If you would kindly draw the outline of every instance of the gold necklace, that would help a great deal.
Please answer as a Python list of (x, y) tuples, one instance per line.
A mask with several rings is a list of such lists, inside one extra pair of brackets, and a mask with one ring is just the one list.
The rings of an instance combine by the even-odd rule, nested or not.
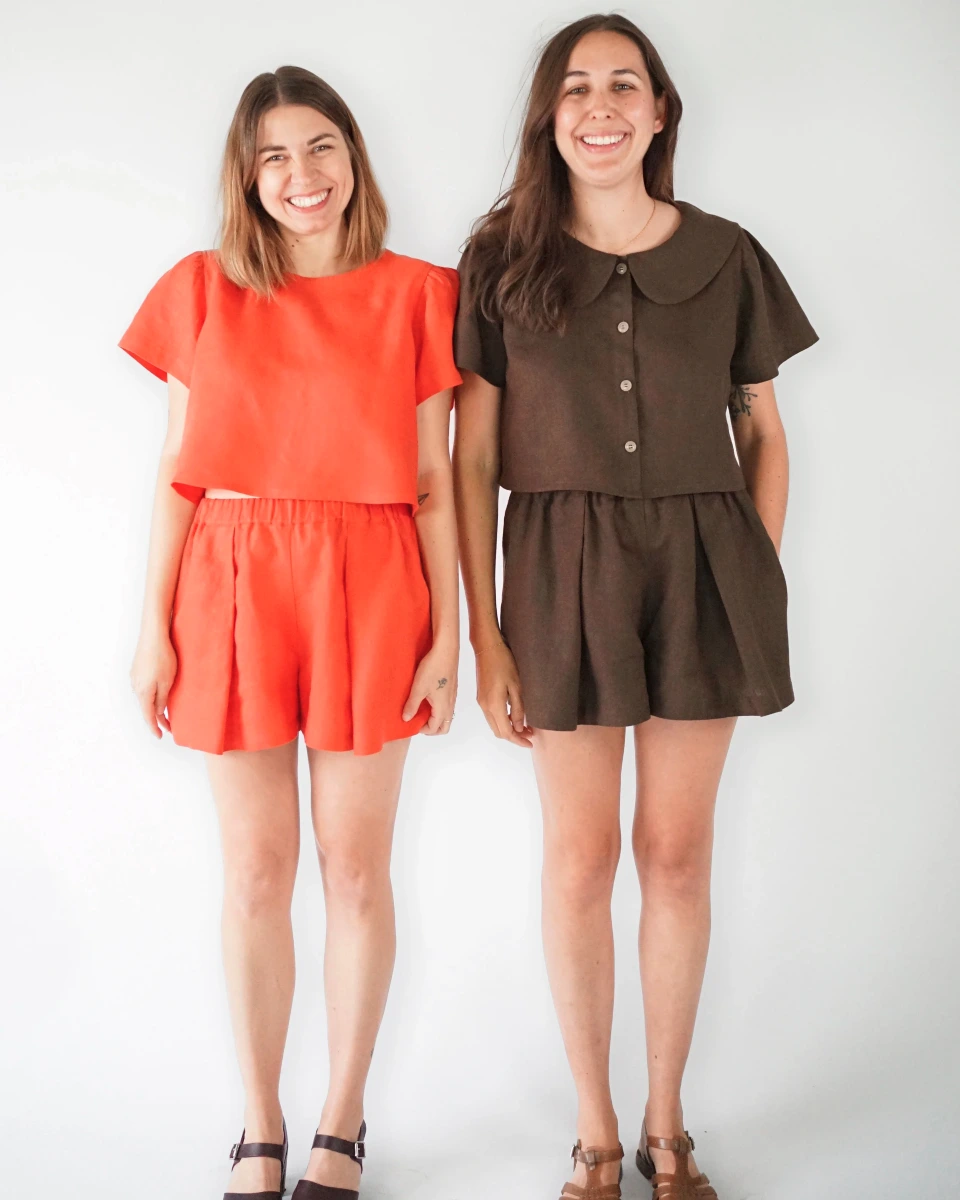
[(618, 249), (612, 252), (617, 255), (622, 253), (626, 246), (630, 245), (637, 238), (642, 235), (652, 219), (656, 211), (656, 200), (653, 199), (651, 212), (641, 228), (635, 233)]

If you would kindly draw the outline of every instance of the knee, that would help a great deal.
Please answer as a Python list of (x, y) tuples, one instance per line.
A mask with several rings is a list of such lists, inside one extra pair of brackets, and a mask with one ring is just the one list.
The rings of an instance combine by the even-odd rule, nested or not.
[(694, 899), (709, 891), (712, 839), (702, 837), (675, 835), (645, 836), (639, 834), (634, 836), (634, 854), (642, 890), (669, 894), (679, 899)]
[(618, 833), (547, 844), (544, 862), (544, 888), (570, 905), (584, 906), (601, 901), (608, 901), (611, 894), (620, 852), (620, 839)]
[(325, 893), (334, 902), (360, 912), (370, 909), (390, 886), (389, 875), (389, 862), (381, 862), (379, 856), (361, 852), (355, 848), (333, 844), (323, 845), (318, 844), (319, 858)]
[(240, 859), (228, 864), (225, 870), (225, 897), (228, 903), (249, 918), (290, 909), (297, 863), (288, 855), (268, 850), (255, 850), (247, 853)]

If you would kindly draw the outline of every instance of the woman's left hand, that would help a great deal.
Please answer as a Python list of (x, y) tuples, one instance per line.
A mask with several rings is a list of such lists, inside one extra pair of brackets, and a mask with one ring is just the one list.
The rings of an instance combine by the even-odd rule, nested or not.
[(444, 734), (450, 732), (456, 700), (459, 646), (436, 642), (419, 663), (410, 693), (404, 706), (402, 715), (404, 720), (409, 721), (415, 716), (423, 700), (427, 699), (433, 712), (422, 731), (427, 735)]

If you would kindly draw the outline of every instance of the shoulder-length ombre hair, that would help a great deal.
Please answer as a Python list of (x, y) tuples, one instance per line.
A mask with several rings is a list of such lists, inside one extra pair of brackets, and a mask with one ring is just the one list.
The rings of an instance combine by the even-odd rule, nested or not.
[(615, 14), (598, 14), (585, 17), (563, 28), (547, 42), (537, 59), (518, 142), (517, 162), (513, 183), (475, 224), (470, 241), (470, 289), (489, 320), (504, 314), (528, 329), (563, 329), (569, 301), (563, 263), (563, 226), (570, 214), (571, 198), (568, 169), (553, 139), (554, 117), (570, 55), (578, 42), (590, 32), (614, 32), (635, 42), (645, 62), (655, 97), (666, 96), (664, 128), (654, 136), (643, 160), (644, 183), (651, 198), (673, 200), (673, 167), (682, 108), (680, 97), (653, 44), (629, 18)]
[(346, 227), (345, 258), (352, 268), (376, 259), (383, 250), (388, 218), (386, 205), (377, 184), (361, 132), (348, 107), (334, 89), (310, 71), (294, 66), (281, 66), (276, 72), (260, 74), (245, 87), (228, 132), (221, 173), (222, 218), (219, 245), (219, 265), (231, 282), (269, 297), (282, 283), (291, 265), (277, 222), (263, 209), (257, 189), (257, 138), (261, 117), (279, 105), (299, 105), (313, 108), (334, 123), (348, 145), (354, 177), (354, 190), (344, 212)]

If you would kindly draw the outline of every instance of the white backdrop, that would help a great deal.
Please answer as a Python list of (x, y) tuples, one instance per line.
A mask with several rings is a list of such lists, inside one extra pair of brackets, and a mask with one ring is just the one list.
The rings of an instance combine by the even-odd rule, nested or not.
[[(78, 1199), (219, 1197), (242, 1114), (219, 959), (219, 846), (201, 756), (147, 735), (126, 682), (139, 616), (153, 478), (164, 421), (164, 389), (114, 347), (137, 305), (163, 269), (214, 238), (216, 174), (223, 138), (240, 90), (255, 73), (295, 62), (326, 76), (356, 111), (392, 211), (391, 247), (452, 265), (471, 222), (496, 197), (516, 126), (522, 85), (536, 42), (588, 8), (520, 0), (254, 4), (249, 0), (168, 0), (163, 6), (47, 0), (3, 16), (2, 502), (3, 524), (0, 895), (3, 906), (1, 1193), (42, 1196), (57, 1185)], [(684, 1099), (689, 1124), (723, 1200), (954, 1195), (957, 1175), (957, 809), (956, 458), (960, 429), (955, 391), (958, 12), (948, 0), (812, 0), (801, 6), (758, 0), (675, 0), (626, 8), (657, 44), (684, 100), (676, 195), (742, 223), (772, 251), (823, 339), (784, 368), (777, 388), (791, 447), (793, 483), (785, 540), (796, 704), (779, 716), (741, 721), (721, 790), (716, 855), (714, 940)], [(574, 1133), (574, 1098), (548, 993), (539, 940), (539, 812), (529, 759), (491, 738), (476, 706), (467, 639), (454, 735), (414, 742), (404, 786), (394, 865), (400, 934), (397, 972), (368, 1090), (369, 1162), (365, 1200), (526, 1200), (560, 1190)], [(326, 1067), (320, 967), (324, 911), (307, 826), (295, 901), (299, 980), (283, 1084), (296, 1180), (320, 1110)], [(631, 861), (624, 856), (615, 894), (618, 982), (613, 1070), (624, 1146), (636, 1145), (645, 1090), (635, 934), (639, 895)], [(624, 1197), (650, 1194), (630, 1166)], [(624, 822), (629, 822), (633, 777), (624, 768)]]

